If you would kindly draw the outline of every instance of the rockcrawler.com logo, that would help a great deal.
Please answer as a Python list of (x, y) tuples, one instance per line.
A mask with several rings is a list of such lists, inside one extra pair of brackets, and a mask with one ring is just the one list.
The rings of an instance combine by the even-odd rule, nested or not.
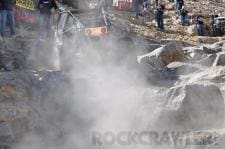
[(112, 131), (101, 132), (99, 131), (95, 131), (93, 132), (92, 133), (92, 144), (96, 146), (103, 146), (118, 145), (125, 146), (136, 145), (140, 145), (147, 146), (145, 145), (154, 146), (166, 146), (164, 145), (173, 146), (185, 146), (206, 145), (204, 146), (213, 145), (219, 145), (218, 136), (216, 133), (203, 132), (181, 131), (164, 131), (160, 132), (154, 131), (145, 131), (139, 132), (125, 131), (121, 131), (116, 133)]

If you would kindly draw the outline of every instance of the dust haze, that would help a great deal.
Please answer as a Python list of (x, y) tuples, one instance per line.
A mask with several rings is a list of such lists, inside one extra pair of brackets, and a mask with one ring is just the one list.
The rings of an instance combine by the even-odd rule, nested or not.
[[(93, 132), (101, 132), (103, 133), (108, 131), (116, 133), (124, 131), (151, 131), (161, 109), (159, 107), (161, 100), (153, 96), (157, 91), (155, 84), (149, 82), (141, 70), (141, 66), (137, 64), (137, 55), (136, 51), (140, 50), (129, 42), (123, 42), (110, 36), (106, 39), (93, 41), (83, 39), (78, 35), (74, 35), (64, 40), (64, 47), (60, 49), (54, 46), (55, 39), (51, 43), (47, 43), (42, 47), (52, 47), (46, 49), (48, 54), (41, 52), (39, 54), (40, 59), (36, 57), (36, 62), (43, 62), (42, 56), (50, 57), (48, 63), (54, 66), (57, 70), (61, 70), (59, 65), (67, 65), (67, 72), (63, 72), (69, 82), (60, 84), (44, 96), (42, 100), (42, 107), (39, 109), (40, 117), (37, 122), (35, 129), (26, 134), (19, 143), (15, 145), (14, 149), (47, 149), (102, 148), (111, 149), (128, 148), (132, 149), (141, 148), (155, 149), (157, 147), (147, 146), (137, 146), (133, 145), (123, 146), (116, 144), (108, 146), (97, 146), (92, 143)], [(64, 54), (65, 60), (60, 62), (61, 50), (65, 50)], [(162, 126), (167, 124), (161, 124), (158, 130), (163, 129)], [(35, 57), (35, 53), (33, 53), (32, 57)], [(165, 147), (167, 149), (171, 147)], [(158, 147), (162, 149), (163, 147)]]
[[(66, 63), (70, 63), (70, 69), (67, 75), (70, 81), (70, 85), (64, 84), (59, 84), (59, 89), (53, 91), (43, 98), (43, 105), (39, 111), (41, 115), (35, 130), (25, 135), (25, 136), (20, 143), (15, 145), (17, 149), (48, 149), (92, 148), (99, 147), (92, 144), (92, 135), (94, 131), (98, 131), (102, 132), (111, 131), (115, 132), (126, 131), (143, 130), (147, 129), (147, 125), (150, 121), (152, 114), (147, 115), (147, 111), (141, 111), (142, 105), (144, 104), (142, 100), (145, 90), (151, 90), (147, 87), (146, 78), (139, 72), (136, 62), (136, 58), (133, 53), (135, 46), (130, 46), (125, 44), (118, 46), (118, 41), (113, 39), (90, 41), (81, 41), (81, 39), (76, 36), (64, 41), (66, 43), (63, 49), (69, 51), (70, 54), (64, 56), (68, 58)], [(58, 56), (50, 56), (52, 52), (55, 53), (55, 47), (51, 46), (47, 55), (50, 58), (48, 63), (53, 64), (54, 66), (58, 64)], [(43, 59), (36, 58), (36, 62), (43, 63)], [(132, 57), (132, 65), (127, 63), (129, 58)], [(39, 57), (46, 56), (43, 52)], [(109, 146), (106, 148), (112, 148), (116, 146)], [(119, 50), (122, 48), (128, 48), (125, 50)], [(49, 47), (49, 45), (44, 45), (44, 47)], [(70, 44), (72, 40), (74, 44)], [(145, 116), (141, 116), (144, 112)], [(141, 123), (142, 121), (147, 123)]]

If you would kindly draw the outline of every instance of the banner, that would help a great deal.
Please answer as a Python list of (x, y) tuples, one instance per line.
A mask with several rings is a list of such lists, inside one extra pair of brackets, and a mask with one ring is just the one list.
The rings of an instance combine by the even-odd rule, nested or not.
[(114, 6), (119, 9), (132, 9), (133, 5), (133, 0), (113, 0), (113, 6)]
[(17, 21), (20, 21), (25, 23), (29, 23), (33, 24), (37, 22), (37, 18), (35, 8), (35, 4), (33, 0), (16, 0), (15, 15)]
[(16, 5), (22, 8), (24, 8), (30, 10), (35, 10), (35, 5), (33, 0), (16, 0)]

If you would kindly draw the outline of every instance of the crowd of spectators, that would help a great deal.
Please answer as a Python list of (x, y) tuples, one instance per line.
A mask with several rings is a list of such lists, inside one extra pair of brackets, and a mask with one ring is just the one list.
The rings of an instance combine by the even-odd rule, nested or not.
[[(175, 11), (178, 16), (180, 20), (180, 24), (183, 26), (190, 25), (190, 21), (189, 23), (190, 18), (188, 9), (186, 7), (184, 0), (169, 0), (169, 2), (175, 3)], [(159, 0), (155, 0), (155, 18), (158, 30), (163, 32), (165, 30), (164, 27), (164, 14), (166, 10), (166, 6), (163, 1)], [(199, 11), (194, 20), (195, 20), (196, 27), (196, 31), (198, 35), (199, 36), (203, 36), (205, 35), (205, 31), (204, 18), (201, 11)], [(137, 1), (136, 14), (137, 19), (139, 17), (137, 16), (142, 16), (146, 6), (149, 6), (150, 1), (146, 0), (139, 0)]]

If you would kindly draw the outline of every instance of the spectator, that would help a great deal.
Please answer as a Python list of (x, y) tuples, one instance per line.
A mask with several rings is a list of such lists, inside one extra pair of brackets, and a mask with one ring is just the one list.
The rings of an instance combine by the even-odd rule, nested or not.
[(160, 31), (164, 31), (164, 15), (163, 17), (164, 13), (165, 7), (163, 4), (159, 4), (158, 8), (157, 6), (156, 18), (157, 24)]
[(162, 0), (155, 0), (156, 7), (157, 7), (161, 4)]
[(184, 0), (176, 0), (176, 8), (177, 10), (181, 10), (184, 4)]
[(196, 25), (198, 36), (204, 36), (204, 16), (201, 15), (201, 10), (197, 16), (196, 21), (197, 24)]
[(156, 6), (157, 8), (159, 4), (159, 0), (156, 0), (155, 2)]
[(221, 23), (217, 18), (220, 16), (217, 14), (213, 15), (212, 14), (210, 22), (211, 26), (211, 30), (212, 36), (217, 37), (218, 36), (222, 36), (224, 31), (223, 23)]
[(1, 6), (1, 36), (3, 37), (5, 36), (6, 28), (7, 20), (9, 21), (10, 29), (10, 33), (13, 38), (15, 35), (15, 19), (14, 15), (13, 8), (16, 2), (16, 0), (0, 0)]
[(143, 5), (143, 16), (145, 17), (148, 13), (150, 8), (150, 4), (148, 0), (144, 0)]
[(136, 11), (136, 17), (138, 20), (138, 17), (143, 15), (143, 6), (144, 0), (136, 0), (136, 6), (135, 4), (136, 9), (135, 7)]
[(182, 26), (185, 26), (183, 25), (188, 24), (188, 13), (187, 9), (183, 6), (181, 10), (180, 11), (180, 17)]
[[(2, 6), (2, 2), (1, 1), (3, 0), (0, 0), (0, 32), (1, 30), (1, 12)], [(1, 37), (1, 31), (0, 33), (0, 37)], [(1, 39), (2, 38), (0, 38), (0, 39)]]
[(144, 11), (148, 10), (147, 9), (150, 5), (148, 1), (149, 0), (144, 0), (143, 5)]
[(55, 0), (39, 0), (37, 8), (39, 9), (40, 16), (39, 17), (39, 35), (41, 40), (45, 40), (46, 38), (50, 36), (51, 26), (51, 18), (52, 10), (53, 8), (57, 8), (57, 6), (55, 2)]

